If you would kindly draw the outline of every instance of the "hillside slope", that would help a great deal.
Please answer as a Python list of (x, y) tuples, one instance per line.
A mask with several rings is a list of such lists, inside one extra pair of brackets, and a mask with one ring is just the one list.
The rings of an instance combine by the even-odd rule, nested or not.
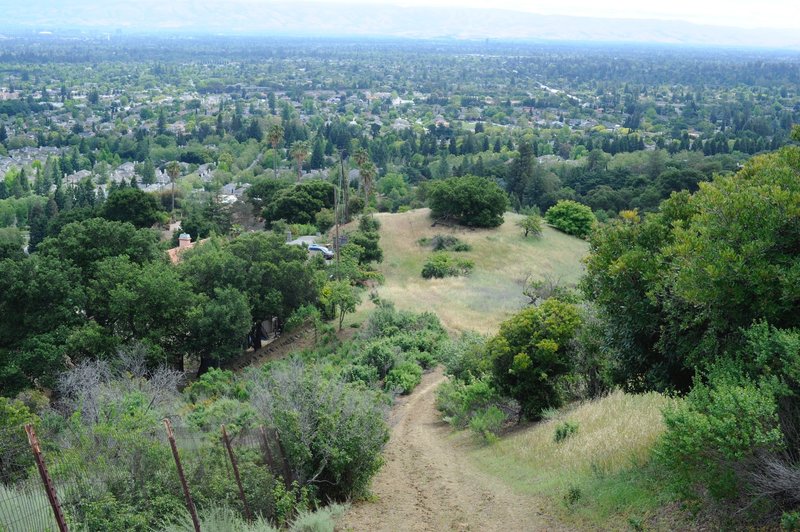
[[(581, 259), (587, 254), (587, 243), (545, 226), (542, 238), (524, 238), (522, 232), (515, 224), (521, 215), (506, 213), (504, 225), (495, 229), (479, 229), (451, 228), (442, 226), (432, 227), (428, 209), (420, 209), (400, 214), (375, 214), (381, 223), (381, 246), (384, 251), (384, 262), (378, 267), (385, 274), (385, 283), (377, 289), (379, 296), (395, 303), (398, 308), (418, 311), (429, 310), (435, 312), (450, 331), (475, 330), (484, 333), (495, 333), (499, 324), (526, 304), (527, 299), (522, 293), (523, 284), (529, 273), (538, 278), (548, 275), (567, 283), (577, 283), (583, 270)], [(418, 244), (419, 239), (437, 234), (452, 234), (473, 247), (472, 251), (454, 254), (475, 261), (475, 269), (469, 276), (427, 280), (421, 277), (422, 267), (431, 250)]]

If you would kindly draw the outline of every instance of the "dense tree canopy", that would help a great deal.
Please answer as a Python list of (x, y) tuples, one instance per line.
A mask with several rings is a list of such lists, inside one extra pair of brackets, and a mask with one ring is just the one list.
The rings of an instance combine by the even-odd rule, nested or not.
[(290, 188), (285, 188), (275, 193), (272, 200), (264, 209), (263, 214), (268, 223), (281, 219), (290, 223), (313, 224), (317, 213), (323, 209), (331, 209), (334, 205), (334, 186), (330, 183), (320, 180), (313, 180), (299, 183)]
[(103, 206), (103, 217), (110, 220), (130, 223), (139, 228), (150, 227), (161, 219), (161, 210), (155, 197), (136, 188), (125, 187), (114, 191), (110, 194)]
[(797, 290), (800, 202), (800, 149), (791, 147), (755, 158), (734, 176), (722, 176), (702, 185), (694, 195), (678, 194), (662, 204), (658, 213), (645, 216), (629, 215), (599, 230), (591, 238), (592, 251), (587, 263), (586, 294), (603, 309), (615, 347), (622, 353), (619, 378), (633, 388), (688, 388), (693, 367), (704, 367), (720, 355), (741, 344), (741, 330), (762, 319), (782, 329), (799, 326), (800, 296)]
[(428, 188), (428, 202), (432, 212), (432, 216), (436, 218), (448, 218), (467, 226), (480, 227), (497, 227), (503, 223), (503, 214), (508, 206), (508, 200), (506, 194), (496, 183), (489, 179), (475, 176), (452, 177), (439, 181), (431, 182)]

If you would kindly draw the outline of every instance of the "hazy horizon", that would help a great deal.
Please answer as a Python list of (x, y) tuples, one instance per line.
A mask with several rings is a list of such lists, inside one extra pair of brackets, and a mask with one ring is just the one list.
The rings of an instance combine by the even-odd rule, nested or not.
[(433, 0), (423, 4), (421, 0), (394, 0), (379, 2), (365, 0), (298, 2), (243, 0), (214, 1), (208, 0), (174, 0), (170, 2), (143, 0), (134, 4), (119, 1), (73, 0), (60, 5), (46, 0), (32, 0), (24, 5), (16, 3), (4, 7), (5, 15), (0, 31), (35, 32), (70, 30), (89, 30), (101, 32), (225, 34), (230, 35), (383, 37), (523, 40), (546, 41), (623, 42), (712, 46), (733, 46), (800, 50), (800, 17), (792, 15), (799, 8), (781, 6), (773, 0), (763, 1), (755, 15), (741, 2), (730, 2), (724, 6), (717, 0), (698, 6), (689, 14), (689, 3), (682, 0), (671, 4), (645, 7), (627, 0), (604, 5), (602, 9), (584, 0), (567, 0), (557, 5), (528, 5), (516, 0), (496, 0), (489, 9), (479, 0)]

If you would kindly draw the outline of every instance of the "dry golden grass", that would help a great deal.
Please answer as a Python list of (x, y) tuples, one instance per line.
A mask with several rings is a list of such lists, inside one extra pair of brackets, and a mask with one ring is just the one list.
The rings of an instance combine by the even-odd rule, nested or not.
[[(523, 479), (530, 489), (545, 489), (554, 484), (561, 484), (572, 476), (592, 473), (612, 474), (629, 467), (647, 463), (653, 445), (664, 430), (661, 412), (671, 399), (654, 392), (638, 395), (632, 395), (617, 391), (604, 398), (584, 403), (562, 411), (556, 417), (504, 438), (496, 445), (476, 450), (476, 460), (504, 470), (509, 475)], [(554, 442), (554, 434), (557, 426), (567, 420), (579, 424), (577, 433), (559, 443)]]
[[(528, 300), (522, 295), (523, 282), (529, 274), (540, 277), (548, 275), (568, 283), (576, 283), (583, 271), (581, 260), (588, 251), (587, 243), (545, 226), (542, 238), (524, 238), (521, 230), (515, 224), (522, 216), (510, 213), (505, 214), (505, 223), (497, 229), (479, 229), (453, 228), (441, 226), (432, 227), (428, 209), (419, 209), (401, 214), (375, 214), (381, 223), (381, 246), (384, 251), (384, 261), (379, 267), (385, 276), (385, 284), (377, 289), (380, 296), (393, 302), (400, 309), (435, 312), (450, 331), (476, 330), (483, 333), (495, 333), (500, 323), (524, 306)], [(427, 280), (421, 278), (421, 269), (431, 250), (418, 244), (419, 239), (437, 234), (451, 234), (472, 245), (472, 251), (454, 254), (475, 261), (475, 269), (469, 276)]]
[[(562, 517), (579, 527), (610, 529), (627, 528), (627, 518), (646, 518), (654, 514), (664, 504), (643, 467), (649, 460), (653, 446), (665, 429), (661, 412), (673, 400), (657, 393), (632, 395), (617, 391), (604, 398), (564, 408), (555, 418), (517, 431), (504, 437), (494, 445), (479, 447), (469, 443), (466, 434), (457, 435), (479, 467), (501, 478), (520, 492), (544, 496), (554, 501), (553, 509), (563, 512)], [(577, 422), (578, 432), (559, 443), (554, 442), (555, 428), (565, 421)], [(580, 490), (580, 501), (572, 505), (561, 504), (569, 490)]]

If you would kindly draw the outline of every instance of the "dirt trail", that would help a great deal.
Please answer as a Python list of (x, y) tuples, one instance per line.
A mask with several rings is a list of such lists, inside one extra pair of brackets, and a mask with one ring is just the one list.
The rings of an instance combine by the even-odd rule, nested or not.
[(485, 531), (562, 530), (561, 526), (543, 514), (540, 503), (535, 499), (518, 495), (500, 481), (477, 470), (465, 455), (465, 450), (454, 443), (449, 426), (442, 421), (434, 406), (435, 389), (445, 378), (440, 370), (424, 375), (423, 381), (413, 393), (395, 406), (390, 422), (392, 426), (391, 438), (384, 452), (386, 463), (373, 481), (372, 488), (376, 501), (355, 503), (336, 529), (360, 531)]

